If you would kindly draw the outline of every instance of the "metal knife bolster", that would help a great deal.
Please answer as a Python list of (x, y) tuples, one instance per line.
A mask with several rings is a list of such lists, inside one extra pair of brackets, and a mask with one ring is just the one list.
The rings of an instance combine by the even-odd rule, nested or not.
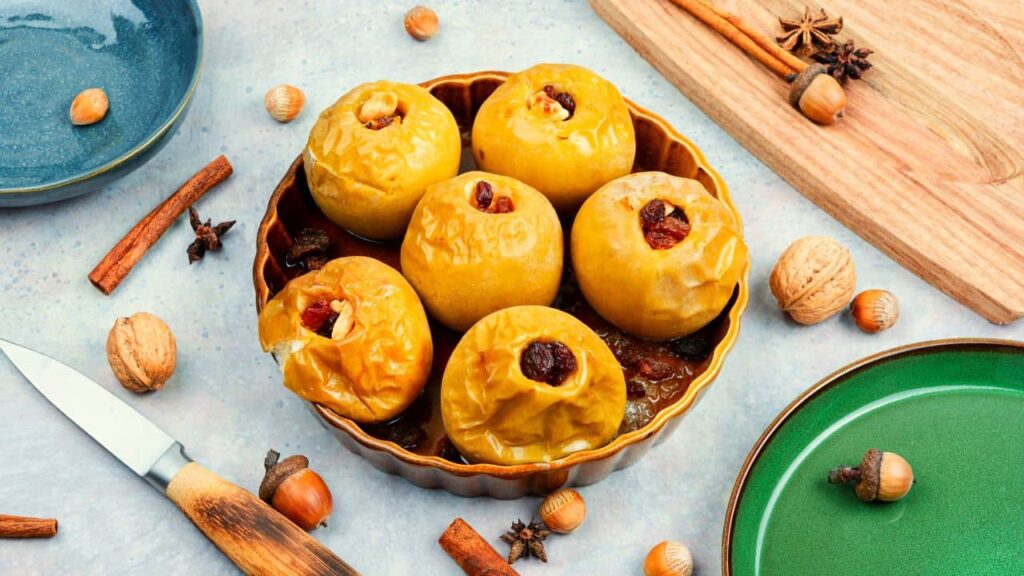
[(165, 494), (168, 486), (176, 474), (186, 465), (193, 461), (185, 454), (183, 446), (175, 441), (168, 448), (154, 463), (143, 476), (144, 480), (161, 493)]

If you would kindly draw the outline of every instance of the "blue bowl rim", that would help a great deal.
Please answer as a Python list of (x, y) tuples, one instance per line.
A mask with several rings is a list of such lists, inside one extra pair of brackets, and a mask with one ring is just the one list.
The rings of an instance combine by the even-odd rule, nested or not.
[(0, 195), (33, 193), (54, 190), (89, 180), (115, 169), (142, 154), (165, 136), (182, 116), (193, 98), (199, 82), (204, 58), (204, 26), (201, 12), (196, 0), (184, 0), (192, 10), (197, 33), (197, 55), (196, 62), (188, 89), (182, 97), (173, 113), (152, 133), (144, 140), (122, 155), (103, 165), (95, 168), (87, 172), (56, 181), (27, 187), (13, 188), (0, 188)]

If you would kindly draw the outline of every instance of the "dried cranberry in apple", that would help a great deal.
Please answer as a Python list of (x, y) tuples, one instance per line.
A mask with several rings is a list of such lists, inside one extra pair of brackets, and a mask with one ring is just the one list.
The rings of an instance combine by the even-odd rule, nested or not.
[(558, 341), (544, 342), (537, 341), (530, 344), (522, 351), (520, 362), (520, 366), (523, 373), (529, 379), (555, 386), (559, 386), (576, 367), (575, 357), (566, 345)]
[(304, 326), (315, 332), (319, 331), (332, 313), (329, 300), (322, 300), (313, 303), (304, 310), (301, 315), (301, 319)]
[(475, 189), (475, 198), (478, 210), (485, 211), (490, 207), (493, 198), (493, 188), (490, 183), (482, 180), (477, 182)]
[(653, 357), (648, 357), (640, 361), (637, 368), (638, 373), (643, 377), (649, 380), (655, 381), (662, 380), (669, 377), (673, 374), (673, 366), (667, 362)]
[(491, 211), (494, 213), (508, 213), (513, 211), (514, 209), (513, 203), (510, 197), (505, 196), (501, 196), (497, 198)]
[(665, 215), (665, 203), (659, 199), (655, 199), (648, 202), (640, 211), (641, 227), (647, 242), (653, 249), (668, 249), (683, 240), (690, 233), (690, 224), (684, 212), (677, 207), (669, 214)]

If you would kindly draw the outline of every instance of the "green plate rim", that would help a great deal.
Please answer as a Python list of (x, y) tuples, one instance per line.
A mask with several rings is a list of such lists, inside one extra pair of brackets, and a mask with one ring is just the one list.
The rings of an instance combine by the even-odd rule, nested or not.
[(968, 338), (955, 338), (926, 341), (897, 347), (870, 355), (838, 369), (817, 382), (805, 391), (779, 413), (765, 429), (748, 454), (737, 476), (730, 496), (723, 529), (722, 546), (722, 576), (733, 576), (731, 554), (733, 533), (740, 502), (752, 469), (778, 430), (795, 414), (821, 393), (833, 387), (854, 373), (882, 362), (904, 356), (943, 349), (970, 348), (995, 349), (1010, 349), (1024, 354), (1024, 342), (1006, 339)]

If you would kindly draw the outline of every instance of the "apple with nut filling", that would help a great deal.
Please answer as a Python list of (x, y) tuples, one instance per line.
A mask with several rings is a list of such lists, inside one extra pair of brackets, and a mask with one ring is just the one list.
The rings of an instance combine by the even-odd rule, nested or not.
[(475, 161), (482, 170), (514, 177), (544, 193), (558, 210), (569, 211), (578, 207), (591, 193), (610, 180), (629, 173), (632, 168), (636, 151), (634, 127), (626, 103), (614, 85), (587, 69), (574, 65), (540, 64), (511, 76), (490, 95), (477, 113), (472, 130), (472, 147)]
[(691, 334), (713, 320), (727, 305), (748, 261), (748, 253), (740, 228), (728, 208), (711, 195), (698, 181), (656, 172), (644, 172), (622, 177), (606, 184), (585, 202), (577, 214), (571, 233), (571, 255), (574, 273), (585, 299), (600, 315), (620, 329), (647, 339), (669, 339)]
[(259, 337), (264, 350), (273, 352), (277, 357), (284, 375), (284, 385), (303, 398), (324, 405), (340, 415), (361, 423), (385, 422), (397, 416), (419, 396), (429, 376), (433, 351), (431, 335), (426, 314), (414, 290), (399, 272), (376, 259), (354, 256), (332, 260), (323, 267), (291, 280), (261, 311), (259, 319)]
[(414, 212), (401, 249), (401, 270), (416, 289), (430, 313), (445, 325), (462, 332), (491, 312), (514, 305), (548, 305), (555, 299), (560, 283), (563, 261), (563, 232), (555, 210), (541, 193), (513, 178), (480, 172), (470, 172), (430, 187)]
[(357, 86), (321, 114), (311, 131), (303, 155), (305, 172), (311, 193), (318, 206), (334, 223), (367, 238), (390, 239), (401, 237), (416, 204), (429, 185), (457, 175), (461, 154), (461, 138), (455, 119), (447, 107), (422, 87), (394, 82), (380, 81)]

